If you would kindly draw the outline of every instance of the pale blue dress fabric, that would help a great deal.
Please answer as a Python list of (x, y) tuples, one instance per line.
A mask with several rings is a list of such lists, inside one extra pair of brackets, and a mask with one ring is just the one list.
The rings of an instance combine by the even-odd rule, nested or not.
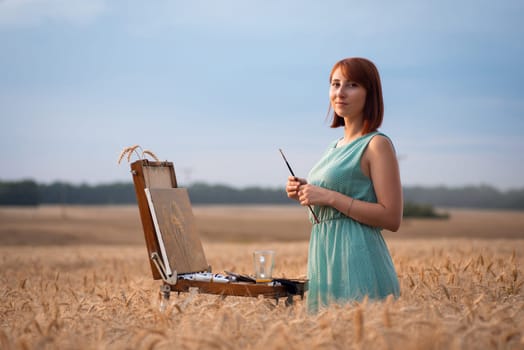
[[(316, 225), (310, 213), (310, 219), (313, 223), (309, 247), (308, 266), (309, 290), (307, 296), (307, 304), (309, 312), (316, 312), (320, 308), (334, 302), (343, 303), (362, 300), (366, 295), (371, 299), (382, 299), (391, 294), (398, 298), (400, 293), (397, 275), (387, 246), (379, 228), (362, 224), (346, 216), (334, 208), (325, 206), (312, 206), (320, 222)], [(372, 181), (361, 172), (361, 158), (371, 139), (378, 134), (386, 136), (374, 131), (340, 147), (336, 147), (338, 139), (333, 142), (317, 164), (313, 167), (308, 176), (308, 183), (343, 193), (358, 200), (377, 203)]]

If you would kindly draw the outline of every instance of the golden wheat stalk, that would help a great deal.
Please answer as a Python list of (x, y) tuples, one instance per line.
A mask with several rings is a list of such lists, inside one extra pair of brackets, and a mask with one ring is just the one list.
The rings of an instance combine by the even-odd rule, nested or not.
[(363, 317), (364, 319), (362, 308), (358, 307), (355, 311), (353, 326), (354, 326), (355, 342), (358, 343), (363, 340), (364, 330), (364, 322)]
[(120, 164), (122, 160), (129, 150), (129, 147), (124, 147), (119, 156), (117, 162), (117, 164)]
[[(137, 155), (138, 159), (142, 159), (147, 155), (148, 155), (157, 161), (159, 161), (158, 157), (151, 151), (149, 150), (144, 150), (143, 151), (141, 146), (137, 144), (132, 146), (124, 148), (119, 155), (117, 162), (119, 165), (123, 159), (127, 156), (127, 161), (130, 162), (133, 154)], [(138, 153), (138, 149), (142, 150), (142, 151), (142, 153)]]
[[(120, 164), (120, 163), (125, 156), (127, 155), (127, 158), (128, 162), (129, 162), (133, 152), (134, 151), (141, 146), (137, 145), (133, 145), (135, 146), (126, 147), (122, 150), (119, 156), (117, 163)], [(140, 158), (139, 154), (137, 153), (136, 153), (139, 157)]]
[(158, 157), (150, 150), (146, 149), (147, 150), (143, 150), (142, 154), (142, 158), (145, 158), (145, 155), (148, 155), (158, 162), (159, 161), (160, 161)]
[(139, 147), (141, 150), (141, 148), (138, 144), (131, 147), (130, 148), (128, 152), (129, 152), (127, 158), (128, 162), (130, 162), (131, 157), (134, 151), (136, 153), (139, 159), (140, 159), (140, 154), (136, 151)]
[(124, 147), (124, 148), (118, 157), (118, 160), (117, 162), (119, 165), (123, 158), (125, 157), (127, 153), (128, 154), (130, 149), (132, 148), (130, 147)]

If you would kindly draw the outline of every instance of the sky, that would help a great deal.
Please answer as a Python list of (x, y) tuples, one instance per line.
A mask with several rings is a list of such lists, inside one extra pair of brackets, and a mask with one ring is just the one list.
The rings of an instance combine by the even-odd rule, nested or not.
[(199, 181), (242, 188), (248, 186), (283, 187), (289, 173), (277, 149), (282, 148), (297, 175), (304, 177), (334, 139), (341, 137), (344, 130), (329, 128), (328, 109), (329, 74), (333, 64), (344, 57), (366, 57), (375, 63), (381, 74), (385, 107), (384, 123), (380, 129), (392, 139), (398, 155), (403, 186), (443, 186), (490, 185), (502, 190), (524, 188), (524, 2), (520, 0), (436, 1), (404, 0), (393, 1), (225, 0), (208, 1), (0, 0), (0, 164), (0, 181), (31, 179), (43, 184), (58, 181), (93, 184), (132, 181), (127, 160), (116, 164), (122, 148), (137, 144), (174, 164), (179, 184), (186, 185)]

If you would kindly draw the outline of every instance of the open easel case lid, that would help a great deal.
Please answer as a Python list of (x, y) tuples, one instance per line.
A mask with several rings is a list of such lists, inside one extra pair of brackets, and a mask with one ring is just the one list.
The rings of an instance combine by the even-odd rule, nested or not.
[[(188, 193), (185, 188), (178, 188), (173, 163), (169, 162), (153, 162), (146, 159), (142, 159), (131, 163), (131, 170), (147, 248), (149, 257), (157, 254), (165, 267), (168, 276), (172, 275), (205, 271), (211, 269), (208, 265), (196, 226)], [(162, 279), (154, 260), (150, 259), (151, 268), (154, 279)]]

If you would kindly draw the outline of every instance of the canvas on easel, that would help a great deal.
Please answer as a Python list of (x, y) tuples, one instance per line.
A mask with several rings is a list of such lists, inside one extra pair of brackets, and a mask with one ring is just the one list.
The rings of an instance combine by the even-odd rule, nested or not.
[(202, 271), (208, 268), (205, 256), (196, 225), (187, 189), (183, 188), (160, 189), (150, 188), (146, 188), (145, 191), (159, 244), (164, 265), (169, 276), (173, 275), (173, 272), (180, 274)]

